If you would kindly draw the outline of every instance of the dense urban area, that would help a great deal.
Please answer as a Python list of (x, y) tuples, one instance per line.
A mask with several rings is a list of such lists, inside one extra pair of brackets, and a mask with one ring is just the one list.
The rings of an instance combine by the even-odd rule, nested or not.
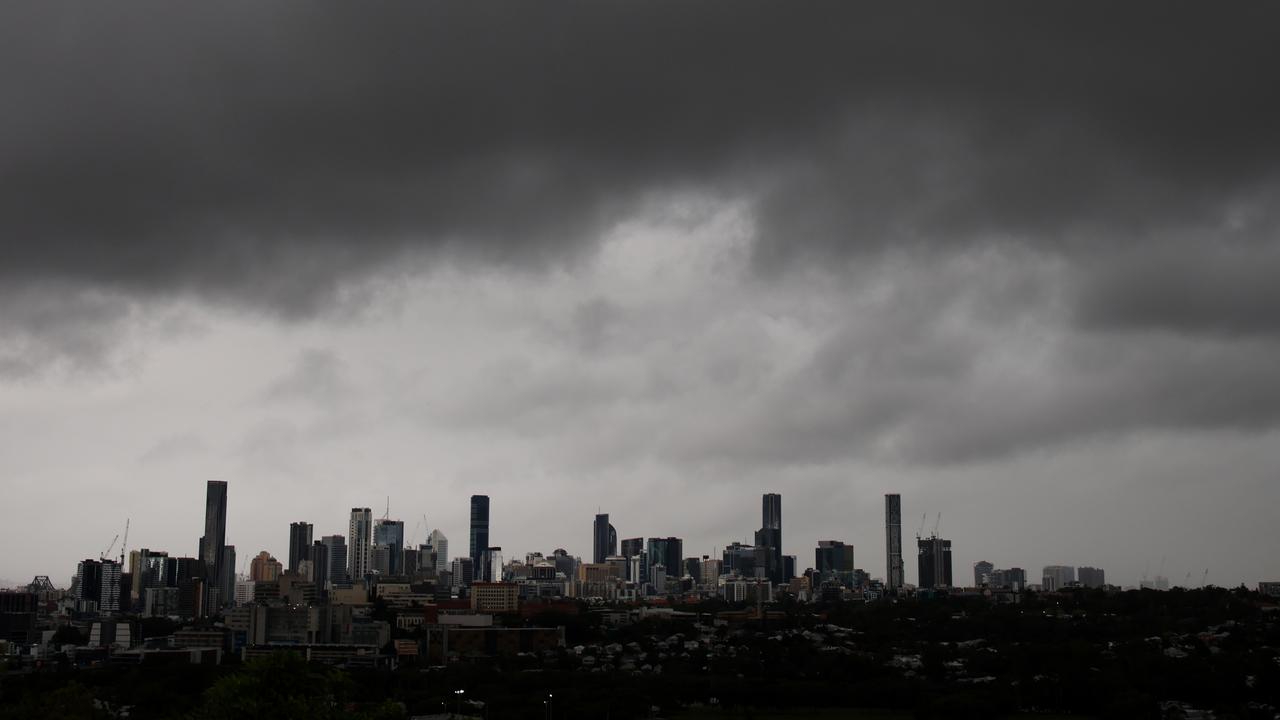
[(41, 575), (26, 587), (0, 592), (0, 718), (445, 717), (916, 717), (1024, 716), (1280, 718), (1280, 583), (1260, 582), (1256, 588), (1173, 587), (1160, 575), (1131, 589), (1107, 584), (1103, 569), (1047, 565), (1033, 583), (1023, 569), (976, 562), (971, 579), (952, 576), (950, 540), (917, 532), (917, 584), (905, 583), (900, 496), (886, 494), (884, 578), (854, 567), (853, 546), (832, 539), (818, 542), (812, 566), (798, 573), (796, 556), (783, 554), (781, 496), (766, 493), (754, 542), (728, 544), (720, 557), (685, 557), (680, 537), (619, 538), (606, 513), (595, 516), (590, 562), (560, 550), (504, 559), (502, 548), (489, 545), (489, 497), (472, 496), (468, 554), (450, 558), (444, 533), (417, 525), (424, 542), (409, 546), (402, 520), (374, 519), (369, 508), (352, 508), (348, 533), (314, 539), (311, 523), (291, 523), (287, 563), (262, 550), (237, 575), (235, 547), (226, 543), (227, 484), (207, 484), (205, 523), (196, 558), (127, 547), (127, 530), (96, 558), (81, 561), (67, 590)]

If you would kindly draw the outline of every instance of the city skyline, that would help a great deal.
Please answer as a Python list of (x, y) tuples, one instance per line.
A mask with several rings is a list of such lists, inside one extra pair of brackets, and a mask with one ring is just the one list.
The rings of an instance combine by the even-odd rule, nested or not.
[[(412, 4), (375, 11), (352, 5), (95, 5), (71, 11), (55, 2), (0, 5), (0, 82), (12, 92), (0, 122), (0, 488), (5, 502), (0, 579), (19, 584), (97, 556), (132, 518), (130, 544), (198, 558), (188, 486), (231, 483), (226, 549), (240, 567), (264, 548), (287, 561), (287, 524), (305, 518), (319, 535), (346, 532), (348, 508), (394, 509), (409, 535), (423, 513), (450, 538), (454, 557), (469, 552), (468, 497), (493, 497), (492, 547), (590, 552), (590, 518), (602, 507), (622, 538), (681, 536), (690, 555), (755, 538), (762, 492), (786, 496), (783, 551), (802, 559), (819, 539), (852, 542), (866, 571), (883, 574), (884, 494), (901, 494), (904, 565), (913, 577), (913, 532), (938, 514), (960, 577), (978, 560), (1034, 571), (1052, 564), (1101, 567), (1113, 583), (1134, 584), (1147, 572), (1234, 585), (1280, 575), (1269, 532), (1280, 497), (1280, 157), (1279, 6), (1133, 2), (1105, 9), (1005, 2), (896, 4), (709, 2), (570, 3), (563, 11), (503, 0), (481, 5)], [(75, 514), (73, 532), (48, 532), (53, 509)]]
[[(993, 565), (985, 559), (967, 563), (962, 559), (957, 561), (952, 559), (952, 541), (934, 533), (936, 526), (929, 523), (927, 515), (923, 515), (919, 530), (920, 564), (913, 562), (909, 553), (903, 560), (906, 586), (922, 587), (918, 571), (913, 578), (912, 569), (925, 567), (925, 546), (932, 536), (934, 542), (946, 543), (946, 558), (945, 577), (955, 576), (956, 580), (954, 584), (960, 587), (969, 586), (966, 578), (972, 569), (975, 573), (984, 566)], [(367, 541), (359, 551), (350, 539), (351, 535), (338, 534), (346, 543), (347, 557), (354, 558), (361, 550), (368, 559), (364, 563), (372, 570), (372, 550), (378, 543), (378, 530), (385, 527), (383, 518), (373, 519), (370, 508), (351, 508), (348, 518), (349, 527), (348, 533), (358, 526)], [(673, 558), (678, 554), (683, 558), (703, 558), (707, 556), (717, 560), (728, 545), (741, 541), (736, 538), (703, 552), (688, 548), (686, 539), (679, 535), (667, 537), (645, 533), (635, 539), (643, 541), (641, 548), (647, 550), (653, 541), (677, 540), (682, 547), (674, 553), (669, 553)], [(217, 523), (219, 513), (224, 513), (223, 523), (231, 517), (226, 508), (229, 483), (223, 481), (206, 483), (205, 524)], [(1149, 565), (1144, 568), (1142, 576), (1131, 583), (1117, 580), (1114, 573), (1111, 577), (1113, 584), (1123, 587), (1153, 586), (1162, 579), (1166, 587), (1185, 584), (1169, 580), (1169, 576), (1178, 574), (1166, 570), (1167, 556), (1163, 556), (1156, 573), (1169, 573), (1164, 575), (1153, 574), (1153, 568)], [(859, 547), (858, 543), (842, 538), (829, 536), (814, 542), (799, 554), (792, 545), (787, 554), (796, 557), (795, 575), (811, 568), (818, 571), (818, 565), (807, 565), (808, 554), (816, 547), (821, 553), (821, 548), (832, 541), (847, 546), (851, 553)], [(428, 543), (431, 536), (442, 532), (441, 527), (426, 527), (427, 523), (414, 529), (422, 535), (421, 542), (404, 535), (404, 523), (390, 512), (390, 500), (388, 497), (387, 519), (399, 528), (397, 537), (402, 539), (406, 548)], [(781, 527), (781, 493), (762, 493), (762, 518), (765, 527)], [(288, 565), (275, 559), (276, 551), (270, 545), (251, 555), (243, 555), (242, 568), (235, 568), (233, 577), (251, 577), (250, 566), (269, 556), (282, 569), (290, 569)], [(288, 522), (284, 558), (291, 558), (300, 527), (303, 536), (310, 538), (316, 524), (304, 520)], [(887, 575), (878, 573), (875, 567), (875, 559), (867, 554), (874, 550), (864, 545), (854, 565), (857, 569), (866, 571), (869, 578), (887, 582)], [(1042, 568), (1046, 579), (1060, 570), (1063, 566), (1049, 563), (1040, 564), (1030, 563), (1025, 566), (1031, 568), (1026, 583), (1039, 584), (1041, 571), (1034, 568)], [(886, 527), (881, 528), (882, 537), (887, 533), (891, 506), (901, 510), (901, 499), (899, 494), (886, 493), (884, 497)], [(509, 551), (501, 558), (505, 561), (517, 560), (527, 553), (539, 553), (550, 555), (550, 549), (529, 548)], [(579, 553), (569, 550), (569, 555), (578, 557), (582, 562), (601, 562), (594, 559), (597, 530), (593, 527), (589, 544), (593, 546), (591, 552)], [(1099, 567), (1105, 567), (1105, 563), (1079, 563), (1082, 570), (1081, 583), (1085, 582), (1083, 571), (1089, 571), (1101, 577)], [(474, 507), (478, 497), (482, 498), (486, 516), (492, 508), (489, 496), (472, 494), (468, 507)], [(1204, 574), (1187, 570), (1187, 587), (1195, 586), (1189, 579), (1194, 575), (1197, 582), (1202, 583), (1209, 579), (1207, 567)], [(616, 531), (609, 521), (609, 514), (596, 512), (594, 516), (596, 525), (603, 519), (608, 530), (613, 531), (613, 538), (617, 539)], [(1059, 579), (1046, 587), (1050, 589), (1058, 587), (1075, 578), (1073, 566), (1065, 566), (1073, 575), (1066, 581)], [(181, 557), (182, 553), (152, 545), (151, 552), (167, 553), (173, 557)], [(446, 551), (446, 557), (437, 559), (438, 568), (459, 557), (470, 557), (466, 555), (449, 557)], [(931, 587), (944, 577), (943, 571), (938, 570), (936, 577), (932, 577), (924, 587)], [(1018, 563), (1001, 561), (993, 564), (998, 567), (1018, 567)], [(888, 555), (887, 545), (882, 545), (879, 550), (881, 561)], [(53, 578), (56, 586), (58, 577), (55, 573), (43, 572), (36, 575), (46, 575)], [(660, 564), (661, 560), (650, 557), (648, 565)], [(492, 527), (491, 522), (485, 522), (485, 535), (488, 539), (488, 530)], [(562, 543), (556, 547), (569, 549), (573, 543)], [(1241, 581), (1246, 587), (1258, 581)], [(233, 557), (235, 544), (229, 543), (225, 546), (231, 548)], [(486, 548), (501, 550), (500, 546), (490, 545)], [(929, 559), (929, 567), (933, 567), (934, 559)], [(330, 536), (324, 536), (324, 541), (328, 542)], [(15, 586), (27, 584), (14, 582)], [(749, 538), (746, 545), (752, 545)], [(87, 555), (82, 560), (92, 557)]]

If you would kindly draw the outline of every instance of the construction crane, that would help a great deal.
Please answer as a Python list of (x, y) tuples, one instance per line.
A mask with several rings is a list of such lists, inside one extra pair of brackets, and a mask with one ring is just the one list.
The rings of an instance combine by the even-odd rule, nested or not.
[(925, 523), (927, 522), (927, 513), (923, 513), (921, 523), (916, 535), (917, 540), (921, 539)]
[(937, 537), (938, 530), (940, 523), (941, 513), (939, 512), (935, 521), (935, 525), (934, 525), (932, 533), (932, 537)]
[(122, 568), (125, 566), (125, 560), (127, 543), (130, 523), (130, 519), (126, 518), (126, 526), (123, 539), (121, 546), (120, 560), (120, 564)]
[(120, 537), (118, 532), (114, 537), (107, 549), (100, 554), (100, 561), (106, 559), (111, 553), (114, 548), (116, 543)]

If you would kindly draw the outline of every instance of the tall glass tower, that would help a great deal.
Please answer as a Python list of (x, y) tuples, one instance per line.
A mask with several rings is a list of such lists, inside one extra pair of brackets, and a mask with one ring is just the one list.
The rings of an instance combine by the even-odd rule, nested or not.
[(205, 530), (201, 539), (199, 559), (205, 570), (205, 583), (204, 612), (209, 615), (215, 614), (220, 605), (230, 600), (230, 598), (218, 598), (219, 590), (225, 569), (223, 565), (225, 549), (225, 540), (227, 505), (227, 483), (223, 481), (208, 481), (206, 497)]
[(489, 546), (489, 530), (490, 500), (487, 495), (472, 495), (470, 501), (470, 523), (469, 554), (473, 563), (473, 568), (481, 568), (484, 554)]
[(886, 579), (887, 590), (892, 593), (901, 590), (904, 584), (904, 570), (902, 552), (901, 513), (900, 494), (885, 494), (886, 558), (887, 562)]

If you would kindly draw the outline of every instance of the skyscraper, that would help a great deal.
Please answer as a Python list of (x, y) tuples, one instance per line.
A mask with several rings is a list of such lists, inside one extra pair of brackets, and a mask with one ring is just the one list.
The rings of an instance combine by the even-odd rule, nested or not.
[(404, 524), (402, 520), (388, 520), (384, 519), (377, 522), (374, 527), (373, 541), (375, 545), (386, 546), (389, 560), (386, 570), (389, 574), (399, 574), (403, 572)]
[(994, 571), (994, 565), (986, 561), (980, 561), (974, 564), (974, 587), (981, 587), (985, 584), (989, 584)]
[(683, 550), (682, 539), (675, 537), (665, 538), (648, 538), (646, 550), (650, 582), (654, 583), (656, 592), (662, 594), (666, 592), (665, 587), (659, 587), (657, 583), (653, 581), (652, 568), (657, 565), (661, 565), (665, 568), (670, 568), (669, 574), (679, 573), (683, 560)]
[(932, 536), (928, 538), (919, 538), (918, 543), (918, 588), (953, 587), (952, 581), (951, 541)]
[(470, 501), (470, 522), (469, 555), (473, 562), (472, 569), (479, 569), (482, 565), (484, 552), (489, 545), (489, 526), (490, 504), (489, 497), (485, 495), (472, 495)]
[(326, 546), (329, 562), (327, 577), (332, 587), (346, 585), (349, 581), (347, 569), (348, 553), (344, 536), (340, 535), (322, 536), (320, 542)]
[(853, 545), (847, 545), (841, 541), (825, 540), (819, 541), (815, 553), (815, 559), (814, 570), (820, 575), (821, 581), (835, 580), (848, 587), (853, 587), (853, 574), (855, 567), (855, 549)]
[(303, 560), (309, 559), (309, 553), (313, 540), (313, 526), (306, 522), (292, 522), (290, 526), (288, 563), (287, 569), (292, 572), (297, 572), (299, 568), (299, 563)]
[(370, 573), (371, 567), (372, 520), (370, 508), (351, 508), (348, 537), (350, 541), (347, 567), (350, 581), (354, 583), (363, 582), (366, 576)]
[(312, 572), (311, 579), (318, 593), (323, 597), (327, 595), (329, 588), (329, 574), (331, 565), (328, 550), (328, 546), (321, 541), (315, 541), (310, 548), (309, 559), (311, 563)]
[(429, 537), (429, 543), (435, 555), (435, 569), (437, 576), (445, 572), (449, 568), (448, 545), (448, 538), (438, 529), (432, 531)]
[(596, 514), (593, 529), (593, 563), (603, 563), (607, 557), (617, 554), (617, 535), (613, 527), (609, 522), (609, 514)]
[(1044, 566), (1042, 574), (1042, 583), (1044, 590), (1049, 591), (1059, 590), (1076, 581), (1076, 572), (1074, 566)]
[(904, 582), (904, 569), (902, 553), (901, 512), (900, 494), (885, 494), (886, 558), (887, 562), (886, 575), (886, 587), (889, 592), (896, 592), (902, 589)]
[(782, 530), (781, 502), (781, 498), (780, 494), (774, 493), (765, 493), (762, 498), (762, 528)]
[(227, 483), (223, 481), (207, 481), (205, 529), (201, 539), (199, 559), (204, 565), (205, 589), (204, 609), (206, 614), (214, 614), (224, 601), (229, 602), (232, 598), (217, 598), (220, 581), (224, 575), (222, 563), (224, 553), (227, 505)]
[(765, 576), (773, 583), (780, 583), (784, 581), (782, 537), (781, 496), (776, 493), (767, 493), (762, 496), (762, 527), (755, 535), (756, 547), (763, 548), (766, 560), (763, 570)]
[(1105, 574), (1103, 569), (1088, 566), (1078, 567), (1077, 573), (1078, 581), (1082, 586), (1088, 588), (1102, 588), (1105, 584)]

